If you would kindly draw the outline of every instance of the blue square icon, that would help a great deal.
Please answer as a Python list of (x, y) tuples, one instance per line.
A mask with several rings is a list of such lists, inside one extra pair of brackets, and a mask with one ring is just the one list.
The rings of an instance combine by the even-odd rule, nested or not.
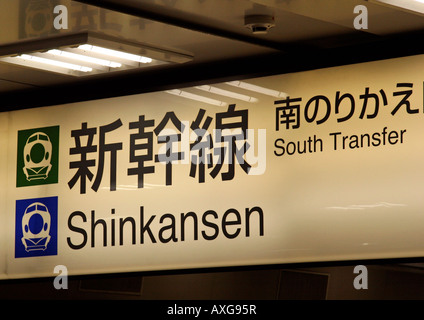
[(15, 258), (43, 256), (57, 255), (57, 240), (58, 218), (58, 197), (39, 198), (18, 200), (16, 202), (15, 241)]

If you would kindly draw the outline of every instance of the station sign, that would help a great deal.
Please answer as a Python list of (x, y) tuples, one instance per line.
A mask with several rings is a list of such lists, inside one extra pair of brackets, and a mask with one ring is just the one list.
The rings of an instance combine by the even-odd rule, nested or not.
[(65, 265), (71, 275), (318, 262), (416, 257), (424, 257), (424, 77), (419, 71), (424, 65), (423, 55), (257, 78), (31, 109), (0, 113), (0, 145), (3, 155), (0, 160), (0, 279), (53, 276), (54, 266)]

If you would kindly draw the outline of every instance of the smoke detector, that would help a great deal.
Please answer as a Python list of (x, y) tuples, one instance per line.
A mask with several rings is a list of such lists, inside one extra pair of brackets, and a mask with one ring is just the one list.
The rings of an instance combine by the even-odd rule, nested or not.
[(265, 15), (249, 15), (245, 16), (245, 27), (251, 30), (253, 34), (267, 34), (268, 30), (273, 27), (275, 26), (275, 21), (273, 16)]

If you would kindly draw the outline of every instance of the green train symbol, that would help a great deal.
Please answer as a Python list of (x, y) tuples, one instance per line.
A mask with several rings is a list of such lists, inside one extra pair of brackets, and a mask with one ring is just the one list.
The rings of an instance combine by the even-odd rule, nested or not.
[(24, 161), (24, 166), (23, 170), (27, 180), (29, 181), (42, 179), (46, 179), (52, 167), (51, 163), (52, 151), (52, 144), (50, 140), (49, 136), (42, 132), (36, 132), (28, 138), (24, 147), (23, 153)]

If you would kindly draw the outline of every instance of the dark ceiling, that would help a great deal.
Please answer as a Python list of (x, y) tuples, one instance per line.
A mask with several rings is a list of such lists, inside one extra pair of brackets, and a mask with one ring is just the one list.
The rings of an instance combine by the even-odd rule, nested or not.
[[(48, 105), (66, 102), (135, 93), (198, 83), (286, 72), (421, 53), (422, 33), (424, 29), (424, 17), (417, 13), (382, 4), (375, 1), (353, 0), (145, 0), (79, 0), (0, 0), (0, 46), (29, 39), (53, 37), (59, 34), (86, 31), (101, 33), (128, 40), (146, 43), (152, 46), (163, 46), (193, 55), (193, 61), (180, 65), (158, 66), (135, 71), (123, 71), (112, 74), (90, 76), (81, 78), (23, 67), (0, 62), (0, 104), (3, 110)], [(245, 25), (245, 15), (267, 15), (273, 17), (275, 25), (265, 34), (254, 34)], [(69, 25), (67, 30), (56, 30), (53, 26), (53, 7), (60, 4), (68, 8)], [(357, 30), (354, 26), (354, 7), (364, 5), (368, 11), (368, 29)]]

